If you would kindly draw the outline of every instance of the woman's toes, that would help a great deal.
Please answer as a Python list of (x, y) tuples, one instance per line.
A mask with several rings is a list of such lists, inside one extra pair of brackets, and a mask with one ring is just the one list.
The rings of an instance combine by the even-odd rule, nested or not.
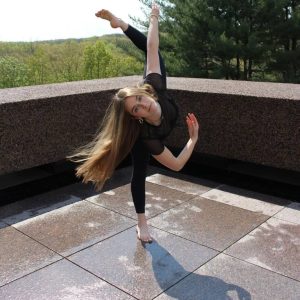
[(104, 12), (103, 8), (102, 10), (98, 11), (96, 14), (97, 17), (103, 18)]
[(121, 20), (115, 16), (109, 11), (104, 9), (103, 9), (96, 13), (96, 16), (109, 21), (112, 28), (117, 28), (121, 26)]
[(152, 243), (152, 239), (148, 231), (148, 229), (142, 228), (140, 231), (140, 229), (137, 225), (136, 230), (137, 234), (137, 238), (143, 242), (148, 243)]

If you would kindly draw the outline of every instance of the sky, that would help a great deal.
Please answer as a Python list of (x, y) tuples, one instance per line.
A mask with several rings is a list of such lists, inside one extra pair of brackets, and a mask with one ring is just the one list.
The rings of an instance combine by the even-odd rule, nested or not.
[(111, 10), (116, 16), (121, 18), (127, 22), (131, 22), (129, 16), (139, 17), (144, 18), (141, 9), (144, 6), (137, 0), (42, 0), (0, 0), (0, 41), (30, 41), (75, 38), (82, 38), (96, 36), (113, 33), (122, 33), (121, 29), (112, 29), (107, 22), (95, 17), (95, 13), (103, 8)]

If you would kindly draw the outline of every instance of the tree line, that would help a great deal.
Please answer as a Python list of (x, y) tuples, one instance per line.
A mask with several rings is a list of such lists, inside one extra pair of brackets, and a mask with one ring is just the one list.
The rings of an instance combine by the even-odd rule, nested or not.
[[(73, 40), (75, 39), (37, 42), (0, 42), (0, 88), (14, 87), (71, 81), (131, 75), (139, 74), (142, 72), (143, 66), (141, 59), (136, 51), (125, 38), (120, 35), (114, 36), (113, 35), (100, 38), (96, 38)], [(126, 51), (121, 49), (129, 49)]]
[[(160, 30), (160, 47), (166, 63), (168, 76), (196, 77), (241, 80), (270, 81), (300, 83), (300, 0), (156, 0), (161, 7)], [(141, 74), (143, 69), (144, 56), (124, 35), (115, 34), (102, 37), (23, 43), (0, 42), (0, 88), (4, 88), (49, 83), (112, 77)], [(132, 19), (133, 23), (147, 30), (148, 26), (150, 8), (152, 0), (139, 0), (143, 5), (145, 15), (144, 19)]]
[[(161, 8), (160, 30), (161, 34), (161, 46), (168, 65), (169, 73), (173, 76), (201, 77), (210, 78), (220, 78), (240, 80), (274, 81), (300, 83), (300, 0), (184, 0), (156, 0)], [(139, 0), (146, 7), (150, 7), (152, 0)], [(147, 26), (147, 20), (135, 20), (142, 25)], [(145, 10), (149, 15), (149, 10)]]

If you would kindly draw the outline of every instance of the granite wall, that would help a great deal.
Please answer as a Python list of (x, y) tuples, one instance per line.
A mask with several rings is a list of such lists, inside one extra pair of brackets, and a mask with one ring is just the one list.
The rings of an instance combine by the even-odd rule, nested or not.
[[(194, 112), (198, 117), (201, 127), (199, 142), (194, 150), (198, 153), (205, 154), (288, 170), (300, 171), (300, 86), (291, 84), (214, 80), (186, 78), (168, 78), (168, 85), (170, 92), (175, 98), (181, 110), (178, 126), (167, 140), (169, 147), (179, 148), (184, 146), (188, 138), (184, 117), (187, 112)], [(62, 160), (76, 148), (90, 141), (97, 130), (109, 102), (115, 91), (122, 87), (135, 84), (140, 80), (139, 76), (124, 77), (17, 88), (0, 90), (0, 175)]]

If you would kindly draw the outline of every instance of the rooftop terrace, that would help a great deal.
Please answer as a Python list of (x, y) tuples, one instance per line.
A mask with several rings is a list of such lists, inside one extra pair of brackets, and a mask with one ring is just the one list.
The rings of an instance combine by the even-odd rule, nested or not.
[(0, 299), (189, 299), (300, 299), (300, 203), (232, 186), (219, 182), (171, 172), (154, 167), (150, 167), (147, 179), (147, 213), (154, 241), (150, 244), (142, 244), (136, 237), (135, 226), (137, 222), (130, 194), (130, 166), (118, 170), (101, 193), (96, 193), (92, 186), (76, 183), (42, 194), (3, 206), (0, 215)]
[[(135, 229), (137, 221), (130, 193), (131, 167), (125, 163), (98, 194), (92, 186), (75, 181), (73, 166), (65, 164), (64, 159), (71, 149), (89, 140), (100, 122), (111, 96), (119, 87), (136, 83), (138, 76), (119, 78), (0, 90), (0, 299), (60, 299), (160, 299), (194, 300), (261, 299), (300, 300), (300, 85), (175, 78), (169, 80), (170, 91), (179, 101), (183, 114), (194, 110), (199, 117), (201, 125), (200, 139), (189, 165), (190, 174), (167, 171), (151, 163), (146, 184), (146, 209), (154, 242), (145, 245), (137, 239)], [(175, 151), (185, 143), (185, 130), (182, 120), (167, 143)]]

